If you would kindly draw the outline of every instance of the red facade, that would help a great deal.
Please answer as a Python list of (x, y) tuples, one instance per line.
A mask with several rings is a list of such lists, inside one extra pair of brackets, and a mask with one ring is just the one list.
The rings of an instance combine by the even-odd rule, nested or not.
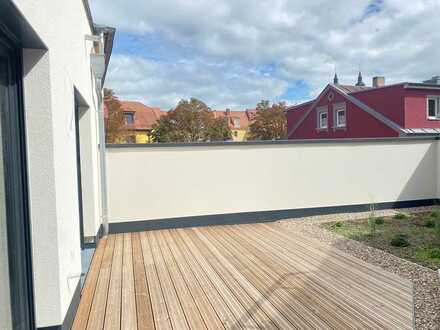
[[(438, 106), (440, 111), (440, 86), (402, 83), (378, 88), (363, 88), (358, 90), (353, 86), (328, 85), (317, 99), (288, 109), (287, 116), (289, 139), (319, 139), (352, 138), (395, 137), (413, 134), (440, 134), (440, 116), (435, 119), (428, 119), (427, 103), (428, 97), (434, 96), (439, 98)], [(338, 125), (336, 122), (337, 110), (341, 110)], [(327, 115), (320, 120), (320, 113), (327, 111)], [(326, 127), (319, 127), (327, 123)], [(345, 125), (340, 124), (345, 121)]]

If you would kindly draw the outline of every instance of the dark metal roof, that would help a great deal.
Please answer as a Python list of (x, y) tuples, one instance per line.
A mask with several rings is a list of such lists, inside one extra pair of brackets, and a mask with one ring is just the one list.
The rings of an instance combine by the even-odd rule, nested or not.
[(362, 86), (344, 85), (336, 85), (345, 92), (347, 93), (351, 93), (361, 91), (373, 89), (374, 88), (366, 86)]

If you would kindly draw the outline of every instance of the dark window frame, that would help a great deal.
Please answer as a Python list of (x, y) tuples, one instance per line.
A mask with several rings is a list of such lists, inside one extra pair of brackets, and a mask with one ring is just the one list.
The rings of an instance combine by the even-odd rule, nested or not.
[(5, 179), (8, 248), (12, 321), (14, 329), (35, 329), (35, 320), (33, 288), (32, 255), (30, 220), (29, 212), (27, 166), (25, 118), (23, 95), (23, 71), (22, 46), (17, 38), (4, 25), (0, 25), (0, 45), (4, 53), (8, 53), (9, 71), (10, 84), (8, 94), (9, 105), (2, 117), (2, 136)]
[[(124, 112), (124, 121), (126, 125), (133, 125), (135, 122), (135, 113), (133, 112)], [(127, 119), (128, 117), (132, 119), (129, 120), (131, 121), (130, 123)]]

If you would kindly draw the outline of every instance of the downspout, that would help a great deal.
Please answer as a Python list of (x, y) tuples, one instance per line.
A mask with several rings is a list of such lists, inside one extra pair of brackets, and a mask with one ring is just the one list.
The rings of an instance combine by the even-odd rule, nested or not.
[(104, 98), (101, 79), (97, 79), (97, 83), (99, 94), (98, 114), (99, 136), (99, 146), (100, 160), (101, 192), (102, 228), (103, 228), (102, 233), (103, 236), (108, 235), (109, 231), (108, 216), (107, 186), (106, 154), (106, 140), (105, 131), (104, 108), (104, 104), (103, 100)]
[(106, 67), (104, 49), (104, 36), (102, 32), (98, 35), (86, 36), (86, 39), (94, 42), (98, 49), (95, 48), (95, 52), (91, 54), (91, 65), (93, 74), (95, 79), (96, 93), (98, 97), (98, 105), (97, 109), (98, 119), (99, 141), (100, 169), (101, 202), (101, 223), (102, 229), (98, 235), (103, 236), (108, 235), (109, 231), (108, 218), (107, 185), (106, 158), (106, 141), (105, 132), (104, 109), (104, 103), (103, 80), (105, 75)]

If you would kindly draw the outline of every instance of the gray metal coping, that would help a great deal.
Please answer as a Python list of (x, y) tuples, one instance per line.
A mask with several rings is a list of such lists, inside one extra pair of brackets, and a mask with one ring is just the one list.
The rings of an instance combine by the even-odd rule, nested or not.
[(291, 140), (261, 141), (253, 141), (231, 142), (226, 141), (214, 142), (203, 142), (181, 143), (156, 143), (134, 144), (107, 144), (106, 147), (110, 149), (141, 148), (164, 148), (187, 147), (214, 147), (225, 146), (229, 147), (240, 146), (270, 146), (291, 145), (314, 144), (335, 144), (342, 143), (346, 144), (353, 143), (397, 142), (416, 141), (432, 141), (439, 140), (440, 136), (432, 134), (428, 136), (424, 135), (420, 136), (409, 136), (385, 138), (366, 138), (344, 139), (313, 139)]

